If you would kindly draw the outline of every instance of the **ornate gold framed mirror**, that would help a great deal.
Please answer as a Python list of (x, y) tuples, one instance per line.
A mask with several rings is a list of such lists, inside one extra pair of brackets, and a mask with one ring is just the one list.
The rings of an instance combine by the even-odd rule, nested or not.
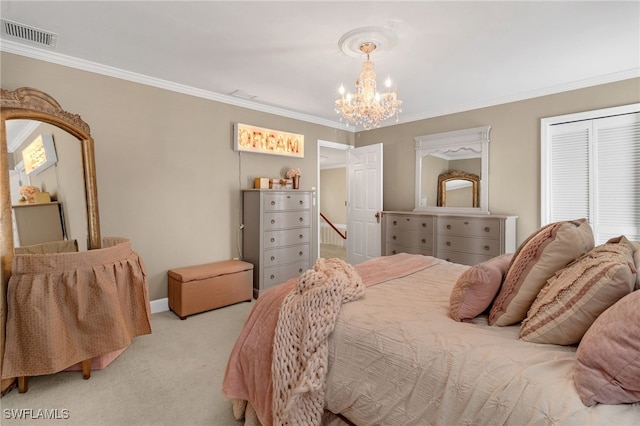
[(86, 222), (86, 242), (82, 241), (81, 246), (90, 249), (100, 248), (100, 234), (97, 191), (94, 152), (94, 143), (90, 133), (89, 125), (81, 119), (79, 115), (64, 111), (57, 101), (47, 94), (36, 89), (25, 87), (12, 91), (1, 89), (1, 124), (2, 144), (0, 150), (2, 157), (2, 211), (0, 216), (3, 237), (2, 248), (3, 263), (9, 260), (13, 253), (14, 245), (12, 217), (12, 203), (8, 169), (9, 165), (7, 138), (7, 122), (11, 120), (28, 120), (54, 126), (69, 134), (71, 139), (77, 139), (80, 153), (77, 155), (81, 162), (81, 174), (80, 179), (84, 179), (84, 193), (79, 198), (85, 199), (82, 208), (87, 217), (81, 219)]
[(479, 185), (480, 179), (477, 174), (469, 173), (462, 171), (453, 171), (451, 172), (443, 173), (438, 176), (437, 207), (468, 207), (475, 208), (479, 207)]
[[(76, 210), (83, 211), (81, 223), (86, 225), (86, 230), (81, 233), (86, 240), (82, 245), (88, 249), (96, 249), (101, 247), (94, 151), (94, 142), (90, 133), (89, 125), (82, 120), (79, 115), (66, 112), (54, 98), (39, 90), (27, 86), (13, 91), (0, 89), (0, 135), (0, 227), (2, 238), (0, 249), (1, 262), (0, 287), (0, 322), (0, 369), (5, 340), (4, 332), (6, 317), (6, 295), (7, 285), (11, 271), (11, 264), (14, 253), (13, 208), (9, 166), (15, 163), (8, 152), (7, 123), (16, 120), (39, 122), (38, 125), (44, 125), (66, 132), (70, 141), (78, 140), (76, 157), (82, 164), (78, 166), (81, 171), (76, 174), (84, 181), (79, 190), (81, 203)], [(8, 390), (12, 380), (2, 380), (2, 392)]]

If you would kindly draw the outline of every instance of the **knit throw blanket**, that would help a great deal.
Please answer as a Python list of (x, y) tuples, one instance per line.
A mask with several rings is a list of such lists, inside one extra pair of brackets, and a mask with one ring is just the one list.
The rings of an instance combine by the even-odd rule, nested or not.
[(299, 279), (295, 287), (284, 300), (276, 326), (272, 356), (273, 404), (273, 425), (320, 425), (324, 404), (325, 380), (328, 368), (328, 338), (334, 328), (342, 304), (357, 299), (364, 294), (365, 287), (354, 267), (337, 258), (327, 259), (319, 258), (313, 269), (305, 272)]

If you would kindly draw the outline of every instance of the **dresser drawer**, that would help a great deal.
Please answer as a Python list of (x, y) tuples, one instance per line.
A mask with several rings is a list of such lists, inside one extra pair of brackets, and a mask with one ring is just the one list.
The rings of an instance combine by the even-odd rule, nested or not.
[(387, 228), (386, 233), (386, 242), (389, 243), (412, 247), (417, 247), (431, 249), (433, 248), (433, 234), (426, 232), (419, 232), (407, 229), (391, 229)]
[(264, 214), (264, 231), (285, 228), (306, 227), (311, 226), (311, 212), (308, 210), (303, 210), (299, 211), (273, 212)]
[(500, 240), (494, 239), (487, 239), (449, 235), (438, 235), (438, 240), (437, 247), (438, 253), (451, 251), (483, 255), (494, 256), (501, 254), (501, 247)]
[(385, 252), (384, 252), (386, 256), (402, 253), (419, 254), (427, 256), (433, 256), (433, 249), (425, 247), (409, 247), (391, 243), (387, 243), (384, 248)]
[(465, 265), (475, 265), (482, 262), (486, 261), (494, 257), (494, 256), (469, 253), (453, 252), (445, 251), (441, 251), (437, 254), (439, 258), (446, 260), (450, 262), (457, 263)]
[(391, 214), (386, 216), (385, 222), (387, 231), (394, 229), (409, 229), (417, 231), (433, 232), (433, 217), (429, 216), (428, 217), (416, 215), (399, 215)]
[(263, 277), (262, 286), (260, 289), (261, 292), (269, 288), (286, 281), (292, 278), (297, 277), (310, 268), (310, 263), (307, 259), (306, 261), (297, 262), (284, 265), (263, 268)]
[(290, 193), (281, 193), (265, 194), (263, 199), (264, 205), (264, 211), (292, 210), (311, 209), (311, 195), (308, 193), (298, 193), (292, 192)]
[(310, 248), (309, 244), (303, 244), (299, 245), (267, 250), (263, 251), (263, 260), (265, 267), (280, 265), (296, 261), (309, 260), (310, 258)]
[(263, 245), (265, 249), (304, 243), (310, 243), (310, 227), (305, 227), (305, 228), (289, 229), (284, 230), (268, 231), (264, 233), (264, 238)]
[(446, 218), (438, 218), (438, 234), (445, 235), (460, 235), (477, 236), (493, 238), (500, 238), (500, 222), (498, 219), (484, 218)]

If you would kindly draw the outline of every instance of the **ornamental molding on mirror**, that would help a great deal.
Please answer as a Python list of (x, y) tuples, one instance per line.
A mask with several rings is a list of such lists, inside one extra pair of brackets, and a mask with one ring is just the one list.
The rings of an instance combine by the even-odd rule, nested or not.
[(234, 150), (237, 151), (286, 156), (304, 158), (304, 135), (263, 128), (239, 123), (234, 123)]

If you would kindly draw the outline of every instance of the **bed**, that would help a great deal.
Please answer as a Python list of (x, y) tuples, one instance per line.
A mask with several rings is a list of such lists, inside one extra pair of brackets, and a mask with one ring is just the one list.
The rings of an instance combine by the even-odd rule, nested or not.
[[(371, 260), (355, 266), (331, 265), (321, 258), (316, 266), (335, 287), (335, 274), (325, 272), (331, 268), (344, 269), (349, 276), (355, 270), (355, 279), (348, 278), (346, 286), (338, 282), (339, 291), (322, 289), (328, 298), (313, 308), (310, 299), (293, 300), (294, 306), (327, 311), (337, 297), (342, 300), (337, 311), (321, 316), (325, 323), (304, 314), (299, 320), (308, 324), (289, 330), (301, 342), (309, 341), (307, 329), (321, 328), (326, 336), (326, 345), (293, 344), (293, 377), (285, 384), (276, 366), (280, 361), (277, 348), (281, 332), (278, 320), (302, 280), (291, 280), (264, 293), (257, 301), (231, 354), (223, 383), (223, 394), (234, 402), (234, 413), (238, 419), (245, 417), (245, 424), (344, 424), (367, 425), (562, 424), (577, 425), (604, 424), (628, 425), (640, 423), (640, 403), (585, 405), (577, 391), (574, 379), (577, 345), (565, 345), (530, 343), (520, 339), (521, 323), (508, 326), (489, 325), (489, 310), (465, 321), (453, 321), (451, 314), (451, 294), (459, 279), (470, 267), (427, 256), (399, 254)], [(634, 397), (640, 394), (640, 374), (637, 369), (631, 372), (638, 375), (626, 380), (639, 385), (627, 391)], [(326, 365), (317, 363), (317, 354), (327, 357)], [(635, 306), (640, 301), (639, 292), (632, 292)], [(307, 286), (323, 288), (323, 283), (307, 282)], [(292, 367), (285, 363), (284, 370), (291, 373)]]

